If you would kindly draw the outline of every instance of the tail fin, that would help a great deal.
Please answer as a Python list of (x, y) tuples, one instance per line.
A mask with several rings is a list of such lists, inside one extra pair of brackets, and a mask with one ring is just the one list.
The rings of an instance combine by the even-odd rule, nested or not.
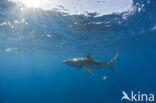
[(116, 53), (116, 54), (113, 58), (113, 59), (109, 61), (109, 65), (111, 70), (114, 70), (113, 65), (116, 60), (118, 56), (118, 53)]

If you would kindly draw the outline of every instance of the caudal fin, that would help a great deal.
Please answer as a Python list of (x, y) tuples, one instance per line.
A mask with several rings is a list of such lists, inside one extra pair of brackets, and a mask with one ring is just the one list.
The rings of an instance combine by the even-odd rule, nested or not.
[(113, 65), (116, 60), (118, 56), (118, 53), (116, 53), (116, 54), (113, 58), (113, 59), (109, 61), (109, 65), (111, 70), (114, 70)]

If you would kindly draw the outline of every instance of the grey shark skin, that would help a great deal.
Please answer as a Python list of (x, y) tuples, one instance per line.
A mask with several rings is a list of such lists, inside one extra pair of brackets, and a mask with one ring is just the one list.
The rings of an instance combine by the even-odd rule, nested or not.
[(83, 58), (74, 58), (66, 60), (63, 61), (63, 63), (67, 65), (73, 67), (81, 69), (79, 68), (81, 68), (88, 72), (89, 74), (94, 75), (94, 73), (90, 70), (88, 69), (91, 68), (100, 69), (104, 67), (110, 67), (111, 70), (114, 70), (113, 65), (117, 58), (118, 54), (117, 52), (116, 54), (113, 58), (113, 59), (108, 62), (102, 62), (95, 60), (94, 61), (91, 57), (91, 53), (87, 53), (89, 54), (85, 57)]

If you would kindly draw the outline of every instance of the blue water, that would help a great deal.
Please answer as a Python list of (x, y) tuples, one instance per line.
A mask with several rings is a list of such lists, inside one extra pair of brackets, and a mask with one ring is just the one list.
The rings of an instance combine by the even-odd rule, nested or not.
[[(136, 9), (133, 14), (128, 16), (126, 20), (121, 17), (125, 14), (115, 14), (107, 15), (95, 18), (95, 14), (89, 14), (89, 16), (78, 15), (62, 16), (64, 14), (51, 11), (45, 11), (40, 9), (28, 10), (26, 14), (25, 13), (21, 14), (19, 10), (20, 7), (13, 3), (4, 0), (0, 0), (0, 23), (11, 22), (11, 25), (8, 23), (0, 27), (0, 103), (121, 103), (122, 91), (129, 93), (132, 91), (146, 93), (152, 93), (156, 95), (156, 63), (155, 65), (156, 57), (156, 29), (153, 28), (156, 26), (156, 2), (153, 0), (149, 3), (145, 0), (134, 0), (134, 7), (138, 2), (140, 5), (145, 4), (144, 9), (140, 12)], [(107, 68), (101, 70), (93, 69), (91, 70), (95, 73), (94, 77), (83, 70), (70, 67), (62, 63), (62, 61), (68, 59), (76, 57), (85, 57), (89, 51), (92, 53), (92, 58), (96, 60), (105, 61), (110, 61), (116, 53), (120, 53), (114, 65), (114, 72)], [(102, 79), (105, 74), (109, 78), (105, 80)], [(95, 24), (90, 22), (104, 22), (101, 24)], [(15, 20), (21, 21), (21, 23), (15, 24)], [(106, 22), (109, 22), (109, 26), (106, 26)], [(76, 21), (79, 24), (75, 24)]]

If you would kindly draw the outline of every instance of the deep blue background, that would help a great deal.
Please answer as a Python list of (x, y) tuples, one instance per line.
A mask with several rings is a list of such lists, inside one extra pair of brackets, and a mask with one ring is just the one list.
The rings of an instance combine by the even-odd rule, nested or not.
[[(92, 14), (88, 17), (75, 15), (76, 16), (62, 16), (62, 13), (59, 13), (51, 11), (45, 11), (38, 9), (27, 8), (28, 10), (26, 14), (25, 13), (21, 14), (19, 10), (20, 7), (15, 4), (2, 0), (0, 0), (0, 23), (8, 21), (12, 22), (24, 18), (29, 24), (25, 26), (16, 24), (14, 29), (12, 29), (8, 26), (0, 26), (0, 103), (121, 103), (122, 92), (123, 90), (130, 94), (132, 90), (136, 92), (139, 91), (142, 93), (151, 93), (156, 94), (156, 79), (155, 75), (156, 71), (156, 29), (152, 29), (156, 24), (156, 1), (152, 0), (148, 4), (146, 0), (138, 0), (134, 1), (135, 10), (125, 19), (121, 18), (127, 13), (107, 15), (101, 17), (95, 18), (96, 14)], [(79, 70), (65, 65), (61, 63), (63, 60), (75, 57), (84, 57), (88, 52), (92, 52), (92, 58), (102, 61), (109, 61), (118, 51), (119, 55), (118, 58), (114, 65), (115, 70), (113, 72), (108, 68), (100, 70), (92, 70), (97, 76), (92, 76), (83, 70)], [(11, 52), (7, 52), (5, 48), (19, 48), (16, 50), (12, 50)], [(145, 6), (140, 13), (137, 8), (144, 4)], [(90, 22), (104, 22), (101, 24), (93, 24)], [(53, 36), (50, 38), (42, 34), (48, 34)], [(104, 75), (108, 76), (107, 80), (102, 79)], [(106, 22), (109, 22), (109, 27), (106, 26)], [(77, 25), (73, 24), (78, 21)], [(139, 2), (139, 6), (135, 4)]]

